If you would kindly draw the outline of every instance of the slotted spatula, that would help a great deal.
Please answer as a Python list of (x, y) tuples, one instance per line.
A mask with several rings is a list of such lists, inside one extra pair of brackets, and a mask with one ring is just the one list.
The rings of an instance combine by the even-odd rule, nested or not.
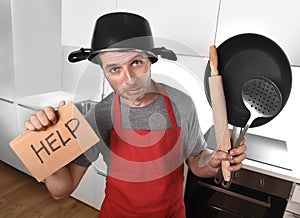
[[(235, 140), (233, 144), (233, 148), (238, 147), (243, 139), (248, 129), (251, 125), (254, 120), (259, 117), (270, 117), (276, 115), (280, 111), (282, 103), (282, 97), (281, 93), (279, 89), (274, 82), (269, 79), (265, 77), (260, 76), (251, 79), (247, 81), (243, 84), (242, 91), (242, 96), (243, 102), (249, 111), (250, 113), (250, 117), (247, 122), (243, 129), (236, 140)], [(227, 189), (230, 187), (232, 180), (232, 173), (229, 182), (222, 181), (222, 186)]]
[(232, 147), (237, 147), (241, 142), (248, 129), (251, 125), (254, 120), (259, 117), (271, 117), (275, 115), (280, 111), (282, 103), (282, 97), (281, 93), (279, 89), (275, 83), (269, 79), (265, 77), (260, 76), (251, 79), (247, 81), (243, 84), (242, 91), (242, 96), (243, 102), (247, 108), (250, 112), (250, 117), (247, 122), (235, 143)]

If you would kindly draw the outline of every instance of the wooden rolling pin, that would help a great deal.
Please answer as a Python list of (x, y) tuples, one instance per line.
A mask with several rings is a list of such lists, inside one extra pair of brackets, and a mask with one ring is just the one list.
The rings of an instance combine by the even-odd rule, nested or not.
[[(209, 82), (210, 93), (211, 105), (212, 106), (214, 123), (216, 140), (217, 145), (217, 149), (225, 152), (229, 151), (231, 147), (229, 131), (228, 127), (228, 123), (226, 105), (225, 97), (223, 87), (222, 77), (218, 74), (218, 59), (216, 47), (214, 46), (210, 46), (209, 55), (211, 71), (211, 76), (208, 78)], [(230, 180), (230, 172), (227, 168), (231, 165), (229, 161), (222, 161), (221, 165), (223, 178), (225, 182)]]

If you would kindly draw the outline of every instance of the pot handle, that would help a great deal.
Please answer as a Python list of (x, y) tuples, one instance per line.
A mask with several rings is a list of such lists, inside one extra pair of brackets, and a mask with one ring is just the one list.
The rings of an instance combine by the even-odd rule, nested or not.
[(87, 59), (91, 52), (91, 49), (81, 48), (79, 50), (71, 52), (68, 57), (68, 60), (72, 63), (78, 62), (83, 60)]
[(162, 58), (174, 61), (178, 60), (177, 59), (177, 57), (175, 53), (171, 50), (165, 48), (165, 47), (162, 47), (158, 48), (153, 48), (151, 51), (156, 55), (160, 56)]

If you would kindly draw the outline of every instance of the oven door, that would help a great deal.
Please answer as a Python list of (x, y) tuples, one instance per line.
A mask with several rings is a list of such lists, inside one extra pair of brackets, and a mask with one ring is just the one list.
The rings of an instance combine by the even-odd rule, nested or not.
[(201, 179), (195, 176), (189, 171), (188, 174), (185, 192), (185, 201), (187, 218), (197, 218), (201, 217), (208, 218), (213, 218), (217, 217), (224, 218), (239, 218), (243, 217), (248, 218), (262, 218), (269, 217), (271, 218), (282, 217), (286, 206), (287, 200), (283, 198), (276, 196), (244, 186), (232, 183), (230, 189), (225, 189), (215, 185), (212, 179)]

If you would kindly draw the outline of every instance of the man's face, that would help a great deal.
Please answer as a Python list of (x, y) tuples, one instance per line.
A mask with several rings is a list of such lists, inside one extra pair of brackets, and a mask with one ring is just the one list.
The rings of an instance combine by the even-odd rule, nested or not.
[(144, 53), (133, 51), (129, 51), (127, 52), (105, 52), (100, 55), (102, 65), (105, 75), (113, 89), (122, 97), (128, 100), (135, 101), (135, 100), (143, 98), (149, 88), (151, 83), (150, 72), (150, 65), (151, 63), (149, 59)]

